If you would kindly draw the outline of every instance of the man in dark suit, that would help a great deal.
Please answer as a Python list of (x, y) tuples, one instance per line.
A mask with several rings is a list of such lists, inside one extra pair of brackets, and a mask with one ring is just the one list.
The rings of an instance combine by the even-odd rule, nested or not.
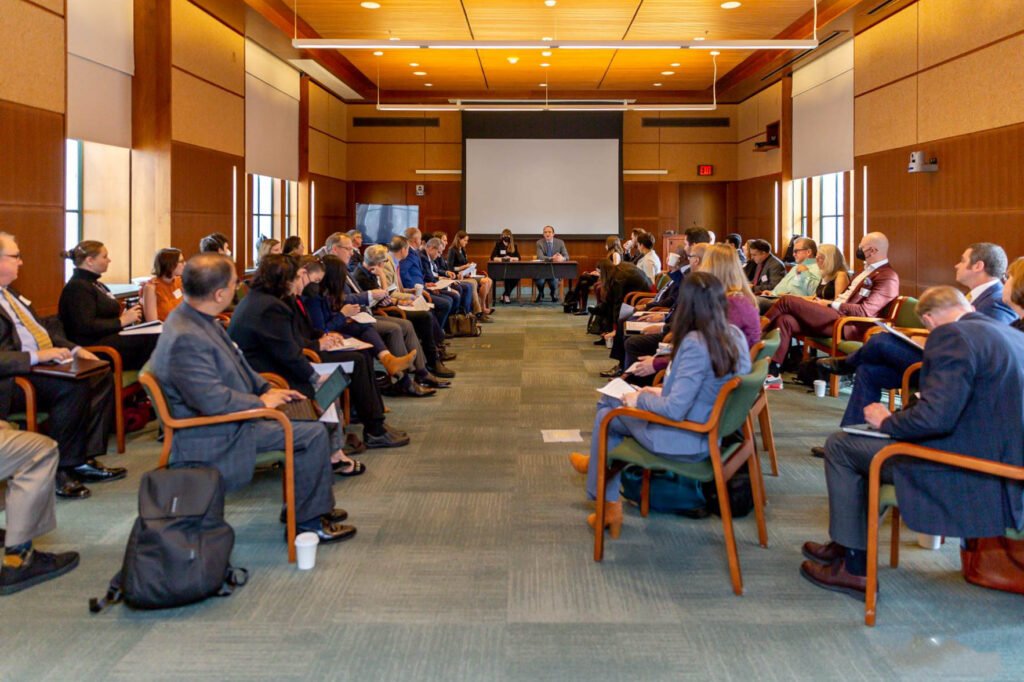
[[(854, 385), (841, 425), (845, 426), (862, 422), (863, 410), (869, 404), (878, 400), (882, 390), (901, 386), (903, 375), (907, 368), (923, 359), (921, 348), (913, 346), (890, 334), (874, 334), (864, 346), (845, 358), (824, 358), (817, 363), (824, 372), (840, 375), (855, 374)], [(1004, 324), (1010, 324), (1017, 319), (1016, 313), (1002, 301), (1002, 279), (1007, 267), (1007, 256), (1000, 246), (989, 243), (977, 243), (968, 246), (955, 268), (957, 282), (969, 289), (967, 300), (972, 303), (974, 310)], [(821, 448), (812, 448), (812, 454), (822, 455)]]
[[(550, 225), (543, 227), (543, 237), (536, 242), (536, 260), (546, 262), (566, 262), (569, 257), (563, 240), (554, 237), (554, 228)], [(541, 302), (543, 295), (543, 288), (546, 283), (549, 287), (552, 302), (556, 301), (556, 287), (558, 283), (558, 278), (534, 279), (534, 287), (536, 292), (535, 303)]]
[[(781, 297), (766, 314), (770, 324), (765, 329), (779, 328), (781, 343), (772, 358), (766, 388), (781, 388), (781, 365), (789, 350), (792, 337), (797, 334), (831, 337), (835, 323), (843, 316), (875, 317), (884, 311), (899, 294), (899, 277), (888, 261), (888, 239), (880, 231), (866, 234), (861, 240), (856, 253), (858, 258), (865, 261), (865, 268), (851, 282), (847, 289), (832, 302), (815, 299), (811, 300), (789, 295)], [(860, 339), (871, 324), (847, 324), (842, 330), (845, 339)]]
[(771, 252), (771, 245), (763, 239), (754, 239), (747, 243), (751, 257), (744, 267), (744, 271), (753, 290), (758, 291), (774, 289), (786, 274), (786, 268), (782, 261)]
[[(408, 228), (403, 239), (406, 243), (404, 247), (399, 249), (398, 273), (401, 280), (402, 287), (407, 289), (418, 290), (428, 289), (434, 306), (433, 311), (438, 320), (439, 325), (443, 328), (449, 316), (457, 306), (458, 296), (449, 292), (438, 290), (427, 281), (423, 268), (423, 264), (420, 249), (422, 242), (421, 232), (415, 228)], [(394, 238), (390, 249), (395, 252), (395, 247), (399, 245)]]
[[(169, 315), (151, 360), (152, 371), (160, 383), (172, 415), (177, 418), (218, 415), (262, 407), (277, 408), (288, 402), (306, 397), (297, 391), (273, 388), (251, 368), (215, 317), (232, 301), (237, 282), (232, 262), (220, 254), (204, 253), (190, 259), (182, 275), (184, 302)], [(184, 429), (175, 434), (171, 455), (174, 460), (207, 462), (222, 472), (228, 490), (238, 490), (252, 479), (257, 453), (284, 449), (284, 433), (277, 421), (251, 420)], [(297, 420), (293, 422), (296, 516), (299, 532), (316, 532), (322, 543), (347, 539), (355, 535), (356, 528), (340, 524), (348, 514), (334, 509), (333, 476), (330, 460), (330, 442), (324, 423)]]
[[(920, 401), (898, 413), (891, 413), (879, 402), (865, 407), (864, 420), (893, 439), (1018, 466), (1024, 466), (1024, 334), (973, 310), (963, 295), (952, 287), (944, 286), (926, 290), (917, 309), (930, 333), (923, 354)], [(926, 462), (897, 460), (882, 467), (882, 482), (895, 483), (901, 515), (909, 527), (923, 533), (966, 538), (1000, 536), (1009, 528), (1024, 528), (1024, 484)], [(826, 478), (829, 493), (830, 543), (805, 543), (801, 575), (820, 587), (863, 597), (866, 571), (867, 515), (878, 511), (867, 509), (868, 493), (867, 478), (872, 458), (888, 441), (841, 432), (831, 435), (826, 444)]]
[(69, 360), (73, 357), (96, 360), (96, 356), (83, 348), (76, 346), (61, 335), (45, 328), (36, 315), (30, 300), (11, 288), (22, 263), (20, 250), (13, 236), (0, 232), (0, 418), (25, 409), (25, 397), (20, 389), (15, 390), (13, 376), (26, 376), (36, 390), (37, 407), (50, 413), (50, 435), (58, 442), (60, 457), (55, 483), (57, 496), (69, 499), (84, 499), (91, 494), (82, 482), (99, 482), (124, 478), (125, 468), (105, 468), (95, 458), (106, 454), (107, 438), (113, 418), (113, 385), (110, 373), (105, 371), (80, 380), (30, 374), (32, 366)]

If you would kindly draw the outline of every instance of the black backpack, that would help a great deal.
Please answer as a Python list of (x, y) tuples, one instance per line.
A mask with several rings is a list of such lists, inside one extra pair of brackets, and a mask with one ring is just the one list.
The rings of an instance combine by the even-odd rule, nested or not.
[(106, 597), (90, 600), (90, 612), (98, 613), (108, 606), (123, 601), (134, 609), (153, 609), (176, 607), (200, 601), (212, 596), (229, 596), (237, 586), (244, 585), (248, 578), (247, 570), (231, 568), (229, 561), (234, 542), (234, 531), (224, 520), (224, 482), (217, 468), (178, 466), (153, 470), (143, 475), (139, 492), (139, 512), (128, 541), (121, 571), (112, 578)]

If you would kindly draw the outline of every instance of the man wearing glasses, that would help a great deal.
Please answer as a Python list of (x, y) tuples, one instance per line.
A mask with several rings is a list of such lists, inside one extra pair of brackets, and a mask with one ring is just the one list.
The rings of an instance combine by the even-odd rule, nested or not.
[(778, 284), (773, 288), (767, 288), (757, 291), (759, 308), (762, 315), (773, 305), (776, 299), (784, 295), (814, 296), (821, 279), (821, 273), (816, 261), (817, 247), (815, 240), (805, 237), (796, 238), (793, 252), (797, 265), (790, 269)]

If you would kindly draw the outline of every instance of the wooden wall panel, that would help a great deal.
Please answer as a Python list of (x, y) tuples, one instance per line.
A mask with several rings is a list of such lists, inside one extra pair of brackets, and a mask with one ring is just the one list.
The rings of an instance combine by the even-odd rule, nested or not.
[(172, 139), (238, 156), (244, 156), (245, 150), (245, 97), (236, 95), (175, 68), (171, 74), (171, 129)]
[(669, 171), (666, 180), (684, 182), (700, 182), (706, 180), (697, 174), (698, 164), (710, 164), (714, 166), (714, 179), (733, 180), (736, 176), (736, 164), (737, 152), (735, 144), (675, 144), (661, 143), (661, 167)]
[(325, 133), (329, 133), (330, 129), (330, 124), (329, 101), (332, 96), (325, 90), (314, 83), (310, 83), (309, 88), (309, 126)]
[(0, 43), (0, 99), (60, 113), (65, 112), (65, 18), (22, 0), (0, 0), (0, 15), (3, 19), (3, 39)]
[(334, 137), (341, 140), (348, 140), (347, 133), (347, 112), (348, 106), (332, 94), (328, 93), (328, 127), (327, 132)]
[(854, 103), (854, 152), (855, 156), (915, 143), (918, 139), (917, 112), (918, 92), (917, 77), (911, 77), (855, 98)]
[(341, 140), (331, 137), (327, 138), (329, 142), (329, 171), (328, 175), (337, 179), (345, 179), (347, 176), (347, 144)]
[(216, 17), (235, 31), (244, 35), (246, 31), (246, 4), (241, 0), (191, 0), (192, 3), (202, 8), (210, 14)]
[(330, 148), (331, 138), (327, 135), (311, 128), (309, 131), (309, 169), (311, 173), (322, 175), (330, 175)]
[(378, 118), (398, 118), (421, 119), (427, 117), (427, 112), (377, 111), (374, 105), (353, 104), (346, 107), (347, 129), (344, 139), (350, 142), (377, 142), (384, 143), (417, 142), (422, 143), (424, 139), (424, 128), (420, 127), (355, 127), (353, 121), (355, 117)]
[(63, 263), (57, 255), (64, 247), (64, 115), (8, 102), (0, 101), (0, 227), (18, 238), (24, 262), (16, 287), (32, 300), (41, 314), (51, 314), (55, 309), (63, 283)]
[(348, 147), (348, 180), (357, 181), (374, 181), (378, 180), (399, 181), (412, 181), (418, 179), (414, 170), (423, 166), (423, 144), (370, 144), (349, 142)]
[(776, 216), (775, 185), (781, 182), (779, 175), (772, 175), (729, 183), (726, 188), (726, 217), (724, 233), (739, 233), (744, 240), (759, 238), (764, 239), (774, 246), (776, 239)]
[(918, 47), (920, 68), (924, 68), (972, 50), (1024, 29), (1024, 14), (1019, 0), (988, 0), (982, 5), (961, 0), (923, 0), (918, 3), (919, 29), (920, 41)]
[[(233, 203), (233, 182), (237, 168), (244, 170), (244, 158), (201, 147), (175, 142), (172, 147), (171, 212), (171, 245), (182, 250), (187, 258), (197, 252), (199, 240), (204, 236), (214, 231), (231, 234), (235, 207)], [(244, 193), (246, 176), (239, 172), (239, 194)], [(233, 244), (233, 251), (241, 251), (241, 244)], [(240, 229), (244, 221), (239, 221)], [(247, 234), (249, 230), (239, 230)]]
[(854, 93), (859, 94), (879, 87), (915, 73), (918, 69), (917, 39), (918, 25), (918, 9), (921, 3), (916, 3), (897, 13), (856, 36), (854, 56)]
[(433, 142), (456, 143), (461, 147), (462, 135), (461, 112), (433, 112), (428, 115), (432, 118), (439, 118), (439, 126), (435, 128), (431, 127), (424, 129), (426, 142)]
[(245, 94), (244, 64), (245, 42), (243, 36), (188, 0), (174, 0), (171, 7), (172, 27), (172, 63), (185, 71), (242, 96)]
[(352, 219), (349, 209), (350, 204), (348, 183), (344, 181), (322, 175), (311, 173), (310, 179), (314, 186), (313, 227), (313, 233), (310, 246), (314, 249), (320, 248), (324, 243), (328, 235), (336, 231), (346, 231), (352, 228), (350, 224)]

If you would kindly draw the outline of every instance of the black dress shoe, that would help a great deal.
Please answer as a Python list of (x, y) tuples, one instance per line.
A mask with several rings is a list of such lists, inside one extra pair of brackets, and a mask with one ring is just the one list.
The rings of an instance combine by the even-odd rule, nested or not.
[(91, 493), (88, 488), (75, 478), (69, 469), (58, 469), (55, 478), (55, 493), (58, 498), (67, 499), (84, 499), (89, 497)]
[(386, 429), (382, 434), (376, 435), (364, 434), (364, 439), (368, 449), (392, 448), (406, 446), (409, 442), (409, 437), (399, 438)]
[(448, 368), (440, 361), (437, 361), (432, 368), (432, 373), (435, 377), (446, 378), (453, 378), (456, 373), (452, 370)]
[(810, 449), (811, 455), (817, 458), (825, 458), (826, 452), (824, 448), (820, 446), (815, 446)]
[[(329, 513), (322, 516), (327, 517), (332, 521), (337, 522), (342, 522), (348, 518), (348, 512), (343, 509), (335, 509)], [(280, 523), (287, 523), (286, 508), (282, 507), (279, 518)]]
[(435, 394), (436, 390), (432, 388), (427, 388), (422, 386), (411, 380), (406, 383), (399, 384), (399, 389), (398, 396), (416, 397), (420, 398), (429, 397)]
[(325, 514), (311, 522), (306, 522), (298, 525), (296, 533), (311, 532), (316, 533), (321, 544), (343, 541), (351, 538), (356, 535), (357, 530), (354, 526), (344, 525), (331, 519), (329, 515)]
[(106, 482), (120, 479), (126, 477), (126, 469), (119, 467), (106, 467), (101, 464), (95, 459), (89, 459), (87, 462), (74, 468), (74, 475), (79, 481), (91, 483), (94, 482)]
[(534, 299), (532, 303), (541, 303), (543, 298), (542, 294), (537, 294)]
[(855, 368), (847, 363), (845, 358), (835, 357), (820, 358), (816, 363), (816, 367), (820, 374), (826, 376), (830, 375), (845, 376), (855, 374)]
[(421, 385), (432, 388), (448, 388), (451, 386), (451, 382), (442, 380), (432, 374), (428, 373), (424, 375), (417, 375), (414, 380)]
[(15, 567), (6, 565), (0, 571), (0, 595), (8, 595), (63, 575), (74, 569), (79, 564), (79, 555), (76, 551), (57, 554), (40, 552), (33, 549), (19, 566)]
[(601, 372), (600, 375), (607, 378), (618, 377), (623, 373), (623, 369), (620, 363), (615, 365), (615, 366), (606, 370)]
[(400, 430), (391, 426), (385, 422), (383, 425), (383, 429), (399, 440), (408, 438), (408, 434), (404, 430)]

